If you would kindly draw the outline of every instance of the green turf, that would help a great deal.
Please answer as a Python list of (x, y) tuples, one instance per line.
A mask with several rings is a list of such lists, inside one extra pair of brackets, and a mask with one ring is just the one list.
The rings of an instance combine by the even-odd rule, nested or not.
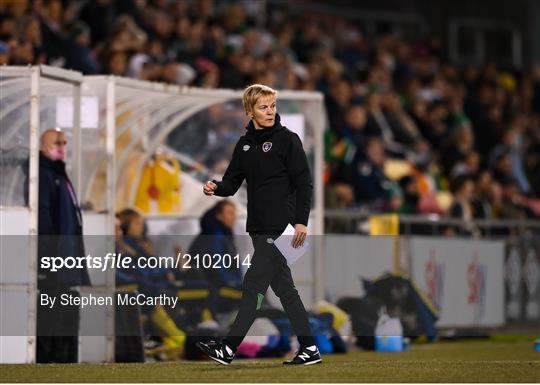
[(135, 364), (0, 365), (0, 381), (5, 382), (213, 382), (403, 382), (540, 382), (540, 352), (533, 351), (533, 341), (507, 342), (478, 341), (474, 342), (442, 342), (431, 344), (413, 345), (410, 351), (402, 353), (353, 352), (342, 355), (325, 355), (323, 364), (306, 367), (284, 367), (278, 359), (261, 360), (235, 360), (231, 366), (225, 367), (212, 362), (178, 362)]

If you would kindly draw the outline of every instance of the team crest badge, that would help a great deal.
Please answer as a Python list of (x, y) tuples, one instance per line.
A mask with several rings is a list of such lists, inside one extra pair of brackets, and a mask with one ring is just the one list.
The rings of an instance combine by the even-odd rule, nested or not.
[(262, 148), (264, 152), (268, 152), (271, 148), (272, 146), (272, 142), (264, 142)]
[(250, 147), (249, 145), (244, 145), (243, 147), (243, 151), (248, 151)]

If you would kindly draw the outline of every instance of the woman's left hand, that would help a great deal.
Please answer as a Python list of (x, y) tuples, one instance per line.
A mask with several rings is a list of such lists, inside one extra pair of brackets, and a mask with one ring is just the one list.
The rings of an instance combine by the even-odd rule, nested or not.
[(306, 226), (302, 224), (296, 224), (295, 227), (295, 233), (292, 242), (292, 247), (297, 248), (303, 245), (307, 237), (307, 226)]

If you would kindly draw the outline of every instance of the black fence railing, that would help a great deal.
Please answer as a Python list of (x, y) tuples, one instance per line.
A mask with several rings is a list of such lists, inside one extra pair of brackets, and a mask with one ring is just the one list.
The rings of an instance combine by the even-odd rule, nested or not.
[[(467, 236), (481, 238), (502, 238), (510, 236), (535, 235), (540, 235), (540, 220), (522, 219), (518, 220), (498, 219), (482, 219), (466, 220), (436, 215), (399, 215), (399, 234), (404, 235)], [(357, 209), (325, 209), (325, 233), (370, 234), (369, 218), (374, 215), (381, 215), (381, 213), (375, 213), (366, 208)]]

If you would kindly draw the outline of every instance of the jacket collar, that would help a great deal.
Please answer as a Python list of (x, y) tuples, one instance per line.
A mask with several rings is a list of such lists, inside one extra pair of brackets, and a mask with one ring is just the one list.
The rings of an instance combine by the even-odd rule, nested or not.
[(64, 161), (60, 160), (52, 160), (44, 156), (42, 152), (40, 152), (39, 155), (39, 161), (40, 167), (51, 169), (56, 172), (59, 173), (64, 174), (66, 173), (65, 168), (66, 165)]
[(253, 120), (251, 120), (246, 127), (247, 132), (245, 137), (252, 141), (261, 142), (267, 140), (273, 136), (277, 132), (286, 128), (281, 125), (281, 120), (280, 115), (276, 113), (274, 125), (273, 126), (257, 130), (254, 125)]

